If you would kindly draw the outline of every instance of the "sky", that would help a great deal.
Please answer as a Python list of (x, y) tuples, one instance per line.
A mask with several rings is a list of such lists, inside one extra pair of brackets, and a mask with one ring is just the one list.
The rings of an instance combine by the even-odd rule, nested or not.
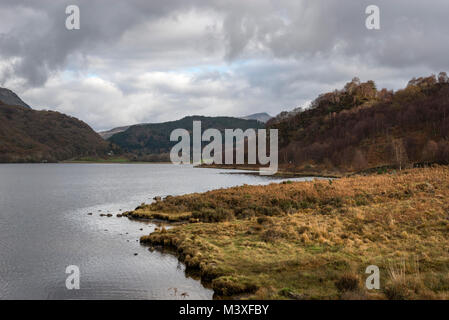
[[(369, 0), (166, 0), (162, 1), (140, 0), (28, 0), (0, 0), (0, 86), (10, 88), (35, 109), (56, 110), (79, 118), (97, 130), (106, 130), (114, 127), (142, 123), (176, 120), (188, 115), (225, 116), (242, 116), (259, 112), (266, 112), (273, 115), (307, 105), (321, 93), (341, 88), (356, 75), (363, 81), (374, 80), (379, 88), (398, 89), (404, 87), (411, 78), (449, 70), (449, 0)], [(365, 8), (376, 4), (380, 10), (380, 30), (370, 30), (365, 27)], [(80, 10), (80, 30), (66, 29), (67, 5), (77, 5)]]

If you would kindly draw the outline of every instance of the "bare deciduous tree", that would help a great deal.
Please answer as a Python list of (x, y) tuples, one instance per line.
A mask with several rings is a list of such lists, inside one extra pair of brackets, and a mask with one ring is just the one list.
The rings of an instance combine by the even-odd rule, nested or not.
[(408, 160), (407, 153), (405, 148), (404, 143), (402, 138), (399, 139), (394, 139), (392, 142), (392, 147), (394, 159), (395, 163), (398, 165), (400, 170), (402, 170), (402, 166), (406, 164)]

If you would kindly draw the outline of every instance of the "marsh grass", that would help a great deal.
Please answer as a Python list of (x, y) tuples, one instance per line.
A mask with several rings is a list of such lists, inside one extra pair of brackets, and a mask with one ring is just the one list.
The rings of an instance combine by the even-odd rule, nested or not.
[[(174, 248), (180, 259), (190, 268), (198, 270), (203, 280), (210, 282), (217, 295), (264, 299), (449, 299), (449, 201), (449, 168), (441, 167), (413, 169), (394, 174), (347, 177), (329, 182), (325, 180), (256, 186), (245, 186), (169, 198), (142, 206), (127, 215), (142, 218), (162, 218), (169, 221), (189, 222), (162, 232), (156, 232), (141, 238), (141, 242)], [(364, 289), (365, 268), (373, 263), (381, 268), (381, 290)]]

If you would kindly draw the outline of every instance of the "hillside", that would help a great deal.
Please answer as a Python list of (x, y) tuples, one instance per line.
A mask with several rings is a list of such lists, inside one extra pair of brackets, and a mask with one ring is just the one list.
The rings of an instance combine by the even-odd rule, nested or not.
[(282, 113), (268, 122), (266, 127), (279, 129), (279, 160), (283, 167), (293, 171), (357, 171), (386, 166), (401, 168), (426, 163), (435, 163), (447, 164), (449, 160), (449, 82), (446, 73), (440, 73), (438, 77), (433, 76), (411, 80), (406, 88), (395, 92), (384, 89), (379, 91), (373, 81), (362, 83), (356, 78), (347, 84), (343, 89), (321, 95), (314, 101), (309, 109)]
[(156, 161), (165, 161), (169, 160), (169, 154), (170, 150), (177, 142), (170, 142), (170, 133), (174, 130), (180, 128), (186, 129), (191, 132), (192, 130), (193, 121), (200, 120), (203, 131), (209, 128), (214, 128), (224, 132), (224, 129), (232, 129), (239, 128), (243, 130), (250, 128), (263, 128), (264, 124), (255, 120), (246, 120), (237, 118), (227, 117), (188, 116), (179, 120), (161, 123), (136, 125), (129, 127), (126, 131), (115, 134), (107, 140), (120, 147), (125, 151), (137, 155), (137, 160)]
[(37, 111), (25, 106), (12, 105), (8, 105), (0, 101), (0, 162), (37, 162), (46, 161), (51, 162), (87, 156), (95, 157), (106, 154), (109, 145), (85, 123), (77, 119), (58, 112), (50, 111)]

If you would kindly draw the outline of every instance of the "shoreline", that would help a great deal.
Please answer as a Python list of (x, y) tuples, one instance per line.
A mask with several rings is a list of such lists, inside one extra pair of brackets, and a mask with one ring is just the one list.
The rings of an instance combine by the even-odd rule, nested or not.
[[(244, 186), (156, 199), (154, 203), (142, 205), (124, 215), (132, 219), (159, 219), (174, 226), (167, 230), (163, 228), (140, 238), (140, 242), (153, 247), (172, 250), (189, 271), (198, 272), (202, 282), (212, 287), (215, 298), (296, 299), (345, 299), (349, 298), (372, 299), (423, 298), (440, 299), (449, 298), (449, 290), (436, 288), (432, 283), (442, 276), (449, 286), (449, 256), (444, 246), (449, 240), (449, 223), (444, 220), (446, 209), (444, 200), (449, 196), (449, 167), (412, 169), (393, 174), (354, 176), (333, 180), (273, 183), (265, 186)], [(409, 271), (400, 282), (383, 273), (385, 286), (379, 291), (363, 289), (365, 265), (375, 264), (385, 271), (402, 263)], [(419, 262), (419, 274), (413, 264), (417, 258)]]
[(0, 164), (43, 164), (41, 165), (50, 164), (173, 164), (170, 162), (155, 162), (133, 161), (120, 161), (122, 160), (112, 161), (108, 160), (100, 161), (68, 160), (62, 160), (64, 161), (44, 162), (0, 162)]
[(108, 160), (102, 161), (91, 161), (73, 160), (64, 160), (66, 161), (61, 161), (56, 163), (62, 163), (62, 164), (66, 163), (73, 164), (171, 164), (171, 162), (154, 162), (134, 161), (106, 161)]
[[(376, 170), (380, 169), (384, 170), (383, 173), (386, 173), (393, 168), (389, 166), (385, 166), (383, 167), (366, 169), (362, 171), (346, 172), (314, 171), (279, 170), (275, 174), (266, 176), (266, 177), (287, 178), (302, 178), (306, 177), (319, 178), (326, 178), (335, 179), (363, 174), (372, 174), (376, 172)], [(171, 162), (159, 162), (135, 161), (120, 159), (118, 160), (66, 160), (51, 162), (0, 162), (0, 164), (174, 164)], [(194, 165), (193, 168), (204, 169), (214, 169), (229, 170), (231, 172), (227, 172), (224, 174), (237, 174), (258, 175), (259, 167), (249, 166), (223, 165), (215, 165), (217, 164), (207, 165), (202, 164), (200, 165)], [(232, 172), (234, 170), (237, 171), (247, 171), (245, 172)]]
[[(322, 171), (324, 172), (310, 171), (287, 171), (289, 170), (283, 171), (279, 170), (271, 177), (287, 177), (285, 178), (292, 177), (292, 178), (299, 177), (305, 177), (340, 178), (346, 176), (343, 174), (334, 172), (330, 172)], [(249, 171), (246, 173), (230, 173), (233, 174), (251, 174), (258, 175), (259, 167), (251, 166), (222, 165), (210, 164), (212, 165), (206, 165), (202, 164), (194, 167), (199, 168), (213, 169), (236, 170), (242, 170)]]

